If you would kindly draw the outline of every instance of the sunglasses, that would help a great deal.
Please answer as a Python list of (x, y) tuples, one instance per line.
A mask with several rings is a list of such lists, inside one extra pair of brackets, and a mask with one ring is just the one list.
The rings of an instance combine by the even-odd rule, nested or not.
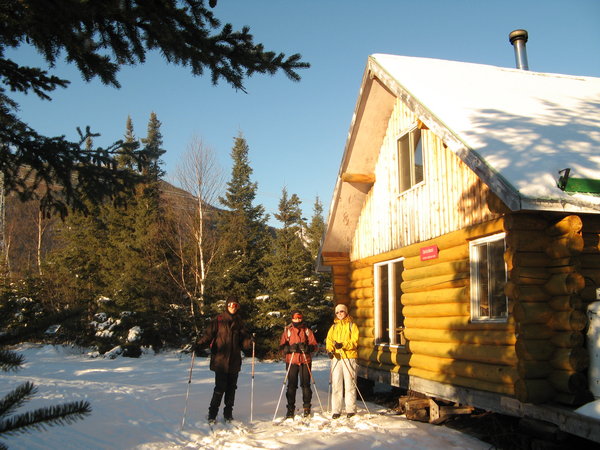
[(338, 311), (334, 314), (346, 314), (346, 311), (342, 310)]
[(236, 309), (240, 307), (241, 306), (237, 303), (231, 303), (227, 305), (229, 306), (227, 307), (232, 308), (236, 308)]

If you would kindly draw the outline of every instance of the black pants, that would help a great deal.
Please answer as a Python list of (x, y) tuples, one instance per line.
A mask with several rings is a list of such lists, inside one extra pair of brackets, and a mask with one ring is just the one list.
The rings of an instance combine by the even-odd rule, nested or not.
[[(296, 364), (292, 364), (291, 368), (289, 368), (288, 381), (286, 395), (288, 411), (293, 411), (295, 408), (295, 402), (296, 392), (298, 385), (298, 377), (300, 380), (300, 385), (302, 390), (303, 408), (310, 408), (311, 406), (312, 393), (310, 383), (311, 380), (308, 366), (305, 364), (300, 365)], [(286, 365), (286, 370), (288, 369), (289, 365)]]
[(225, 397), (224, 402), (224, 414), (225, 418), (231, 418), (235, 399), (235, 394), (239, 372), (232, 373), (220, 372), (215, 372), (215, 386), (209, 408), (209, 418), (216, 418), (223, 396)]

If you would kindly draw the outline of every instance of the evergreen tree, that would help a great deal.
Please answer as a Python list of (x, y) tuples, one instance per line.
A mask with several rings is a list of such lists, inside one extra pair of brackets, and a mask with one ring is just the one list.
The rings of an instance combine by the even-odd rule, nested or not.
[[(138, 142), (135, 136), (131, 117), (128, 115), (126, 122), (126, 131), (124, 137), (124, 143), (123, 148), (137, 148)], [(133, 171), (136, 165), (136, 161), (132, 154), (125, 151), (118, 154), (116, 158), (117, 163), (119, 168), (123, 169), (127, 169)], [(91, 150), (91, 146), (88, 148)]]
[[(26, 43), (34, 47), (52, 68), (63, 54), (67, 61), (75, 64), (86, 81), (98, 76), (103, 83), (118, 87), (117, 74), (121, 66), (143, 63), (149, 50), (158, 50), (169, 62), (189, 67), (194, 75), (203, 75), (205, 70), (210, 72), (213, 84), (223, 79), (237, 89), (244, 90), (243, 79), (254, 74), (273, 74), (280, 70), (293, 80), (299, 80), (298, 69), (309, 67), (298, 54), (287, 57), (283, 54), (265, 50), (263, 44), (255, 43), (248, 27), (236, 32), (229, 23), (222, 26), (202, 0), (148, 2), (144, 0), (79, 2), (67, 0), (25, 0), (0, 2), (0, 81), (11, 91), (34, 94), (47, 101), (54, 89), (67, 87), (69, 81), (52, 75), (42, 68), (21, 66), (4, 56), (8, 50), (18, 48)], [(3, 169), (5, 190), (19, 193), (23, 199), (39, 198), (46, 211), (56, 210), (65, 215), (68, 207), (85, 209), (89, 201), (97, 204), (135, 186), (139, 180), (138, 173), (116, 168), (116, 159), (123, 147), (119, 142), (106, 148), (87, 150), (81, 147), (91, 133), (89, 129), (82, 133), (80, 142), (71, 142), (62, 137), (49, 138), (38, 133), (17, 117), (18, 104), (0, 88), (0, 165)], [(26, 180), (28, 166), (35, 171), (35, 178)], [(143, 154), (132, 153), (136, 161), (145, 159)], [(56, 184), (63, 189), (52, 189)]]
[(316, 261), (322, 237), (325, 231), (325, 222), (323, 216), (323, 207), (318, 195), (313, 206), (313, 215), (310, 223), (306, 229), (306, 237), (308, 242), (308, 246), (312, 258)]
[(213, 300), (221, 299), (229, 295), (237, 295), (244, 304), (245, 314), (252, 314), (252, 302), (261, 289), (260, 279), (263, 271), (263, 258), (267, 245), (268, 230), (266, 225), (268, 218), (264, 213), (264, 206), (254, 204), (258, 185), (251, 181), (252, 169), (248, 160), (249, 147), (241, 134), (235, 139), (231, 154), (233, 162), (230, 179), (226, 184), (226, 194), (218, 199), (227, 210), (220, 215), (219, 224), (221, 247), (216, 259), (212, 282), (210, 284)]

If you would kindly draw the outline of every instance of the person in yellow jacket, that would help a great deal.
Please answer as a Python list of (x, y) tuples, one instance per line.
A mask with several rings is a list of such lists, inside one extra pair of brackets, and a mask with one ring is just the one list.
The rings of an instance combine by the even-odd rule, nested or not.
[(335, 318), (334, 323), (329, 330), (326, 339), (326, 349), (333, 356), (331, 364), (332, 402), (332, 419), (340, 418), (342, 407), (342, 399), (345, 399), (345, 411), (348, 417), (356, 415), (356, 363), (359, 333), (357, 325), (353, 323), (352, 319), (348, 314), (348, 307), (343, 304), (338, 304), (335, 308)]

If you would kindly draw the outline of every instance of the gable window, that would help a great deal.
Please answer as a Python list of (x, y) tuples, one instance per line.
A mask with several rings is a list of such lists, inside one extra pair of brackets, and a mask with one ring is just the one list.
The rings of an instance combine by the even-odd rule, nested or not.
[(423, 151), (421, 135), (421, 131), (418, 127), (414, 127), (399, 138), (397, 142), (398, 159), (399, 191), (401, 193), (424, 181), (423, 162)]
[(504, 260), (505, 244), (505, 232), (470, 242), (470, 270), (471, 292), (471, 319), (475, 321), (504, 322), (508, 316), (508, 304), (504, 289), (507, 279), (506, 265)]
[(403, 258), (374, 264), (375, 298), (375, 308), (374, 335), (376, 344), (403, 345), (405, 344), (403, 332), (404, 328), (404, 317), (402, 312), (401, 295), (402, 294), (400, 286), (402, 280), (403, 262)]

